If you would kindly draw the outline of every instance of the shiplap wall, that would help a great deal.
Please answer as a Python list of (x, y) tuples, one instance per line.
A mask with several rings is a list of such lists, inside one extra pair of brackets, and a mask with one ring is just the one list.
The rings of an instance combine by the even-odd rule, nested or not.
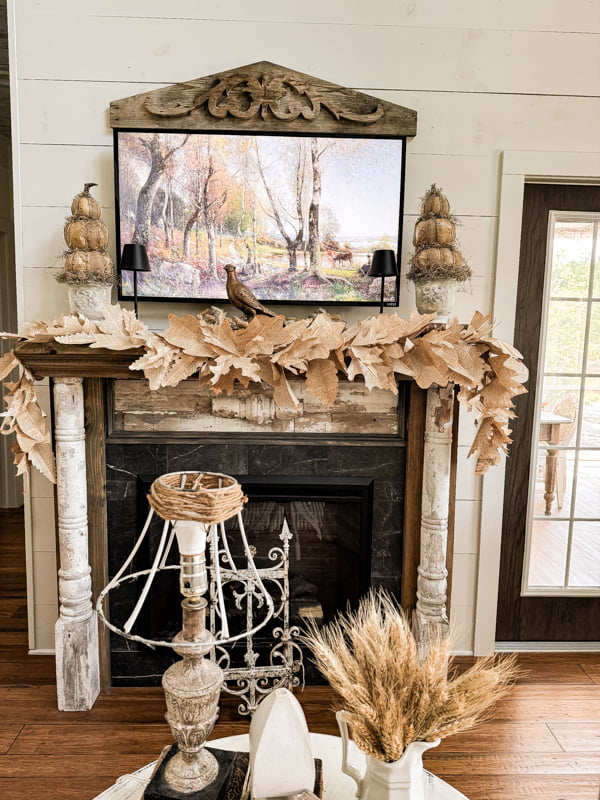
[[(13, 123), (16, 141), (19, 319), (50, 318), (66, 309), (65, 288), (55, 282), (51, 271), (61, 265), (62, 225), (73, 195), (88, 181), (95, 181), (106, 224), (114, 226), (112, 138), (108, 122), (109, 101), (264, 59), (418, 110), (418, 135), (408, 143), (402, 267), (406, 265), (420, 198), (433, 181), (443, 188), (462, 223), (458, 236), (474, 273), (470, 291), (458, 295), (458, 313), (463, 322), (476, 310), (492, 311), (501, 152), (505, 150), (549, 150), (592, 151), (597, 148), (600, 8), (596, 0), (465, 0), (461, 2), (373, 0), (307, 0), (294, 4), (273, 0), (102, 0), (12, 0), (11, 24), (17, 37), (10, 68), (17, 74)], [(458, 631), (457, 651), (471, 651), (474, 626), (481, 487), (466, 456), (474, 428), (468, 416), (461, 422), (452, 616)], [(36, 476), (32, 484), (31, 518), (32, 649), (52, 648), (55, 607), (55, 567), (50, 488)], [(160, 329), (170, 308), (161, 304), (143, 304), (144, 321)], [(400, 313), (409, 314), (415, 300), (412, 289), (402, 283)], [(198, 308), (176, 305), (177, 314)]]

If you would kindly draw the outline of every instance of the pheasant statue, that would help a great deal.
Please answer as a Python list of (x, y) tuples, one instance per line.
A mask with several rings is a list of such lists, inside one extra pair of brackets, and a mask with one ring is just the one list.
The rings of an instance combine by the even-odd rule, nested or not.
[(227, 264), (224, 268), (227, 274), (226, 289), (227, 295), (232, 305), (241, 310), (248, 318), (253, 319), (257, 314), (261, 314), (273, 317), (277, 315), (271, 311), (260, 303), (251, 290), (240, 281), (236, 274), (236, 267), (232, 264)]

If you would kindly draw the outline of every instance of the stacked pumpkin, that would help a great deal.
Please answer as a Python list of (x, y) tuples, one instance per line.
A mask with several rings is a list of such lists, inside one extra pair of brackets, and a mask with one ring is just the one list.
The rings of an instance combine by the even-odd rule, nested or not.
[(71, 215), (67, 220), (64, 227), (64, 236), (68, 249), (64, 256), (64, 269), (56, 278), (61, 282), (72, 284), (95, 284), (112, 286), (116, 280), (112, 261), (106, 250), (109, 241), (108, 230), (101, 218), (101, 206), (90, 194), (90, 188), (98, 184), (86, 183), (82, 192), (75, 196), (71, 205)]
[(450, 204), (445, 195), (433, 184), (422, 200), (420, 215), (415, 226), (413, 241), (415, 251), (411, 259), (407, 278), (417, 283), (426, 280), (451, 280), (462, 282), (471, 277), (471, 272), (456, 243), (456, 220), (450, 212)]

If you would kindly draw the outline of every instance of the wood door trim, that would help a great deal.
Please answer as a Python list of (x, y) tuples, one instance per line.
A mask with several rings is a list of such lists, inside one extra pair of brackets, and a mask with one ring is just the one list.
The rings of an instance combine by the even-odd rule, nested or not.
[(539, 641), (565, 640), (560, 628), (568, 629), (570, 637), (579, 641), (593, 640), (600, 623), (600, 598), (585, 598), (521, 597), (521, 578), (525, 541), (525, 520), (527, 508), (533, 426), (538, 370), (539, 339), (546, 260), (547, 224), (549, 210), (597, 211), (600, 206), (600, 187), (544, 184), (525, 184), (523, 216), (516, 308), (514, 344), (522, 352), (524, 362), (530, 370), (529, 392), (518, 397), (515, 402), (517, 416), (512, 427), (513, 446), (507, 463), (504, 496), (496, 636), (497, 641)]

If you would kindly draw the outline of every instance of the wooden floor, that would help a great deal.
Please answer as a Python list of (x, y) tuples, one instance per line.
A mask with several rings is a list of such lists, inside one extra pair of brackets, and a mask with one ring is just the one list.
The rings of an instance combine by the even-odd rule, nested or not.
[[(125, 773), (131, 772), (155, 759), (171, 736), (164, 719), (164, 700), (160, 689), (118, 689), (100, 697), (91, 712), (63, 713), (56, 711), (53, 657), (27, 655), (23, 522), (21, 513), (0, 511), (0, 797), (9, 800), (90, 800)], [(556, 655), (522, 655), (521, 662), (529, 672), (513, 689), (508, 699), (497, 706), (492, 721), (471, 732), (449, 737), (425, 756), (425, 766), (474, 800), (598, 800), (600, 796), (600, 654), (564, 654)], [(329, 691), (308, 687), (301, 697), (311, 731), (336, 734)], [(213, 738), (246, 731), (248, 723), (236, 716), (235, 705), (226, 697)]]

